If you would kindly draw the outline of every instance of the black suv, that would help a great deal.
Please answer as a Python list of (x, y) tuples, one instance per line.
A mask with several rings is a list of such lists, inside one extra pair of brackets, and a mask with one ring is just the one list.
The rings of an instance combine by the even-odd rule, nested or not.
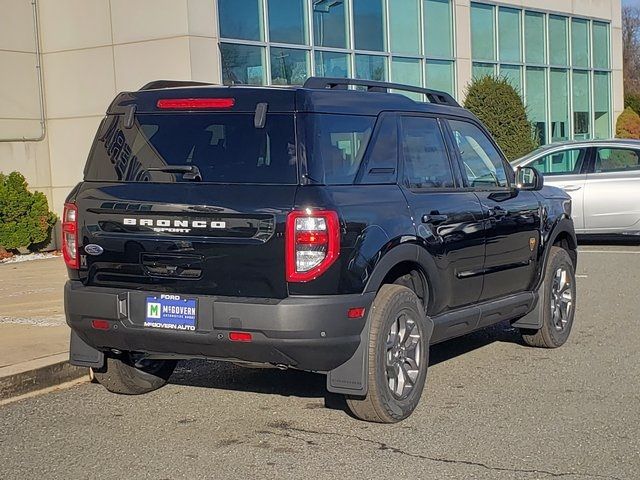
[[(419, 401), (427, 374), (429, 346), (505, 320), (521, 329), (526, 344), (557, 348), (568, 339), (575, 311), (576, 244), (569, 197), (557, 188), (543, 187), (540, 175), (532, 167), (514, 171), (481, 123), (446, 93), (395, 84), (345, 79), (310, 78), (303, 87), (290, 88), (204, 85), (191, 82), (152, 82), (139, 91), (118, 94), (98, 129), (81, 182), (67, 198), (62, 227), (64, 255), (70, 278), (65, 287), (66, 320), (72, 329), (71, 364), (92, 367), (98, 381), (113, 393), (142, 394), (166, 384), (178, 359), (207, 358), (252, 365), (256, 363), (326, 373), (328, 391), (346, 395), (348, 406), (359, 419), (393, 423), (410, 415)], [(429, 100), (423, 103), (391, 91), (403, 90)]]

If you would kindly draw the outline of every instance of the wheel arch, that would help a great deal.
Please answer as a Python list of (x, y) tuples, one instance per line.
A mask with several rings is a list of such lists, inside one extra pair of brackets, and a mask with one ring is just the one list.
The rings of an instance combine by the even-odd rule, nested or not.
[(434, 296), (434, 291), (437, 291), (437, 285), (433, 282), (437, 282), (437, 273), (435, 263), (431, 257), (423, 253), (421, 247), (416, 244), (403, 244), (393, 248), (383, 255), (377, 263), (365, 287), (365, 292), (378, 292), (384, 284), (401, 284), (413, 290), (423, 303), (426, 312), (430, 301)]

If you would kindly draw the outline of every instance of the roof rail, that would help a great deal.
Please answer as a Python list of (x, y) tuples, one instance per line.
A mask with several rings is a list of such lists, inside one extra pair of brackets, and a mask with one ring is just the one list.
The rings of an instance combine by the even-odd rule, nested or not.
[(140, 91), (156, 89), (161, 89), (179, 87), (198, 86), (215, 85), (211, 83), (192, 81), (166, 80), (156, 80), (148, 83), (143, 86), (139, 89)]
[(350, 86), (362, 86), (366, 87), (368, 92), (379, 92), (388, 93), (389, 89), (424, 94), (430, 103), (446, 105), (456, 107), (460, 107), (459, 103), (448, 93), (441, 91), (401, 84), (377, 81), (346, 78), (309, 77), (304, 84), (302, 88), (317, 89), (346, 89)]

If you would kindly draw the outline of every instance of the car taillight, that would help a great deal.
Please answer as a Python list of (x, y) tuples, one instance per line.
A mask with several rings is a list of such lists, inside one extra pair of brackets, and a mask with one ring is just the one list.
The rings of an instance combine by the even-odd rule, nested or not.
[(340, 248), (340, 233), (338, 215), (333, 211), (315, 211), (307, 210), (290, 212), (286, 220), (286, 274), (288, 282), (305, 282), (315, 279), (326, 271), (338, 257)]
[(79, 269), (78, 242), (78, 212), (75, 204), (67, 203), (64, 207), (62, 226), (62, 243), (63, 257), (66, 264), (69, 268), (75, 269)]

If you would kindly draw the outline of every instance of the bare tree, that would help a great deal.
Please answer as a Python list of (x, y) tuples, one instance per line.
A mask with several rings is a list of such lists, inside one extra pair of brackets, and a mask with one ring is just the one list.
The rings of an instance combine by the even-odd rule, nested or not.
[(640, 7), (623, 7), (622, 16), (623, 52), (624, 70), (624, 78), (625, 92), (628, 94), (633, 93), (640, 94)]

